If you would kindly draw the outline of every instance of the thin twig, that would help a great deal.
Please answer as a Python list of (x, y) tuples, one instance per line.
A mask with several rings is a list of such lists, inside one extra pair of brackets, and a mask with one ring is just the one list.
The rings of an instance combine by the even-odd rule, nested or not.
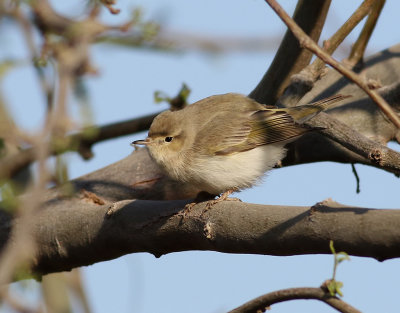
[(10, 292), (9, 288), (2, 290), (0, 292), (1, 299), (12, 308), (15, 312), (24, 313), (42, 313), (43, 311), (42, 307), (38, 306), (37, 308), (33, 308), (29, 307), (24, 303), (23, 303), (22, 299), (18, 299), (14, 296), (11, 295)]
[[(159, 113), (152, 114), (115, 123), (107, 124), (99, 127), (95, 126), (84, 129), (79, 133), (68, 136), (63, 140), (64, 144), (63, 146), (59, 144), (51, 149), (50, 154), (53, 155), (63, 153), (67, 151), (78, 151), (84, 159), (90, 159), (93, 155), (91, 149), (94, 144), (104, 141), (146, 130), (150, 127), (152, 121)], [(2, 157), (0, 164), (0, 177), (4, 178), (13, 176), (21, 169), (35, 161), (35, 148), (27, 148), (13, 155)]]
[[(357, 9), (351, 16), (339, 29), (332, 37), (324, 42), (324, 49), (328, 54), (332, 54), (348, 35), (359, 23), (371, 10), (371, 7), (375, 4), (375, 0), (365, 0)], [(316, 59), (310, 66), (311, 73), (316, 74), (314, 75), (319, 76), (325, 64), (320, 58), (316, 58)]]
[(399, 117), (385, 100), (375, 90), (371, 90), (366, 82), (362, 77), (346, 67), (338, 61), (334, 59), (314, 42), (294, 21), (275, 0), (265, 0), (293, 33), (299, 41), (300, 45), (311, 51), (325, 62), (356, 84), (369, 95), (372, 100), (377, 104), (393, 124), (400, 129), (400, 119)]
[[(249, 97), (261, 103), (274, 104), (278, 98), (290, 82), (290, 77), (301, 70), (308, 65), (313, 54), (301, 47), (292, 33), (288, 29), (282, 41), (271, 65), (262, 79), (253, 91), (249, 95)], [(309, 34), (311, 38), (318, 41), (325, 22), (326, 18), (331, 2), (330, 0), (319, 1), (299, 0), (296, 8), (293, 17), (304, 31)]]
[(353, 175), (354, 174), (356, 181), (356, 193), (359, 194), (360, 192), (360, 179), (354, 163), (351, 163), (352, 171)]
[(375, 0), (372, 8), (370, 12), (367, 20), (357, 40), (354, 44), (351, 51), (349, 58), (349, 62), (354, 65), (360, 62), (363, 58), (366, 47), (374, 29), (383, 7), (385, 3), (385, 0)]
[(81, 274), (81, 270), (78, 268), (73, 269), (70, 273), (64, 273), (66, 274), (66, 278), (68, 285), (71, 290), (80, 301), (82, 306), (83, 311), (86, 313), (92, 313), (88, 299), (85, 289), (83, 285), (83, 279)]
[[(321, 76), (325, 64), (320, 58), (316, 58), (313, 63), (309, 65), (296, 74), (291, 77), (291, 82), (279, 100), (279, 105), (285, 107), (295, 106), (304, 95), (314, 86), (314, 82)], [(324, 42), (324, 47), (327, 53), (332, 54), (347, 36), (369, 12), (373, 3), (373, 0), (365, 0), (344, 24), (339, 29), (333, 36)]]
[[(140, 117), (114, 123), (108, 124), (98, 127), (97, 126), (85, 129), (78, 134), (72, 135), (68, 141), (75, 144), (70, 144), (67, 150), (74, 150), (74, 147), (78, 147), (77, 149), (81, 156), (85, 159), (89, 159), (92, 155), (91, 148), (94, 144), (107, 140), (147, 130), (150, 126), (154, 118), (162, 112), (158, 112), (156, 113), (147, 115)], [(95, 134), (91, 136), (84, 135), (88, 133)]]
[(15, 17), (20, 24), (24, 34), (25, 40), (30, 51), (32, 61), (35, 69), (38, 76), (41, 87), (46, 99), (47, 109), (49, 110), (53, 102), (53, 87), (47, 80), (45, 75), (44, 70), (41, 66), (36, 63), (39, 58), (39, 54), (36, 50), (36, 46), (33, 39), (33, 34), (32, 25), (27, 19), (21, 12), (19, 8), (16, 8), (14, 14)]
[(282, 302), (291, 300), (308, 299), (315, 299), (324, 302), (342, 313), (361, 313), (361, 312), (347, 303), (340, 299), (332, 296), (321, 288), (310, 288), (305, 287), (301, 288), (290, 288), (272, 292), (256, 298), (229, 312), (230, 313), (246, 313), (265, 312), (271, 305)]

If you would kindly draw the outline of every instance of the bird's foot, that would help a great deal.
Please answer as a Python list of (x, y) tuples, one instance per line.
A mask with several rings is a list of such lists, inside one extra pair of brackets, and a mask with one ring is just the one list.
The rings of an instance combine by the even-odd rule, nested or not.
[(189, 214), (193, 207), (197, 204), (199, 203), (197, 202), (193, 202), (186, 204), (182, 211), (178, 213), (178, 217), (179, 216), (185, 219)]
[(188, 216), (194, 206), (199, 203), (206, 201), (210, 199), (214, 199), (216, 195), (212, 195), (206, 192), (200, 192), (196, 197), (193, 202), (186, 204), (182, 211), (178, 213), (178, 216), (180, 216), (183, 218), (189, 217)]
[(229, 198), (229, 194), (230, 195), (237, 190), (234, 189), (229, 189), (231, 190), (228, 190), (223, 193), (216, 199), (208, 201), (205, 208), (201, 214), (200, 216), (202, 216), (216, 204), (225, 201), (237, 201), (241, 202), (242, 201), (238, 198)]
[(216, 204), (225, 201), (237, 201), (241, 202), (242, 201), (238, 198), (234, 197), (235, 198), (229, 198), (229, 195), (238, 190), (233, 189), (229, 190), (228, 190), (223, 193), (216, 199), (208, 200), (211, 198), (216, 197), (206, 192), (204, 192), (200, 193), (193, 202), (186, 204), (182, 211), (178, 213), (178, 216), (182, 217), (183, 219), (187, 218), (191, 211), (193, 207), (197, 204), (202, 202), (207, 201), (206, 205), (200, 216), (201, 217)]

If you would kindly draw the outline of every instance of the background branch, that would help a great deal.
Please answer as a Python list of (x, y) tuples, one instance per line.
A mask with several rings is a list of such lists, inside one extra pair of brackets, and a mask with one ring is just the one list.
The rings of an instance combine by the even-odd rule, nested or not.
[(355, 83), (371, 97), (374, 101), (395, 125), (400, 129), (400, 119), (398, 116), (381, 96), (373, 90), (371, 90), (365, 80), (334, 59), (314, 42), (290, 17), (275, 0), (266, 0), (266, 1), (280, 17), (300, 42), (300, 45), (310, 50), (325, 62), (335, 68), (336, 70)]
[[(320, 77), (324, 70), (325, 64), (321, 59), (316, 58), (313, 63), (307, 66), (297, 73), (290, 77), (290, 83), (283, 94), (279, 99), (279, 105), (286, 107), (295, 106), (304, 95), (312, 89), (316, 80)], [(369, 0), (365, 0), (344, 24), (339, 29), (333, 36), (324, 42), (324, 49), (331, 55), (348, 35), (368, 13), (373, 5), (374, 1)]]
[[(325, 41), (323, 45), (325, 50), (328, 54), (332, 54), (343, 41), (349, 34), (369, 12), (371, 12), (375, 6), (375, 0), (365, 0), (357, 9), (351, 16), (339, 29), (332, 37)], [(322, 70), (325, 64), (320, 58), (316, 58), (314, 62), (311, 65), (309, 70), (316, 78), (320, 76)], [(364, 50), (366, 46), (365, 44)], [(372, 28), (371, 31), (372, 34)]]
[(339, 298), (330, 296), (329, 294), (321, 288), (308, 288), (304, 287), (302, 288), (293, 288), (275, 291), (256, 298), (229, 312), (230, 313), (245, 313), (264, 312), (272, 305), (277, 303), (291, 300), (306, 299), (313, 299), (322, 301), (334, 308), (343, 313), (362, 313)]
[(386, 0), (377, 0), (373, 2), (373, 6), (370, 12), (367, 20), (357, 40), (352, 47), (350, 55), (348, 60), (351, 64), (355, 65), (359, 63), (363, 59), (365, 50), (369, 40), (376, 25), (378, 19), (380, 15)]
[[(299, 71), (309, 64), (313, 54), (302, 48), (292, 33), (288, 30), (285, 35), (271, 65), (266, 73), (254, 90), (248, 96), (261, 103), (274, 104), (288, 84), (291, 76)], [(332, 0), (313, 1), (308, 0), (299, 0), (294, 13), (293, 18), (304, 31), (317, 42), (319, 38)]]

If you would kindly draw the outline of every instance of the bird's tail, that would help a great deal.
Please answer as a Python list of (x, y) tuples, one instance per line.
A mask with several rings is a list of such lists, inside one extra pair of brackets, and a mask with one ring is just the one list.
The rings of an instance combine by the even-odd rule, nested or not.
[(335, 103), (347, 98), (351, 97), (351, 95), (344, 95), (338, 94), (318, 101), (313, 103), (292, 107), (285, 109), (288, 114), (293, 118), (295, 122), (301, 124), (307, 121), (313, 117), (320, 112), (330, 107)]

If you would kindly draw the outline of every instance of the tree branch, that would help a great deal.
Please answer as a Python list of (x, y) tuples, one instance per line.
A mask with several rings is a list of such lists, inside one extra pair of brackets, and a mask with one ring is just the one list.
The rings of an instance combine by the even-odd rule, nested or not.
[[(291, 76), (299, 71), (309, 64), (312, 54), (301, 46), (289, 29), (283, 39), (276, 55), (272, 63), (267, 72), (257, 86), (248, 96), (261, 103), (275, 104), (278, 98), (282, 93), (288, 84)], [(331, 2), (330, 0), (315, 1), (303, 0), (299, 0), (294, 13), (293, 18), (298, 24), (312, 39), (318, 42)]]
[[(32, 269), (42, 274), (68, 270), (77, 267), (115, 258), (132, 252), (148, 252), (158, 256), (172, 252), (190, 250), (208, 250), (232, 253), (245, 253), (279, 255), (289, 255), (323, 253), (330, 254), (329, 240), (334, 240), (336, 248), (353, 255), (372, 257), (379, 260), (400, 257), (399, 247), (400, 241), (400, 210), (376, 210), (351, 207), (328, 201), (309, 207), (268, 206), (229, 201), (218, 204), (201, 216), (205, 206), (204, 202), (194, 206), (189, 216), (183, 220), (179, 214), (188, 200), (163, 201), (123, 200), (136, 198), (149, 199), (173, 199), (194, 197), (198, 191), (161, 178), (157, 179), (157, 169), (149, 170), (150, 159), (145, 149), (140, 149), (125, 159), (72, 182), (74, 188), (77, 192), (72, 195), (64, 195), (61, 189), (49, 190), (41, 208), (30, 221), (30, 236), (35, 238), (37, 250), (33, 259)], [(2, 211), (0, 218), (0, 246), (4, 247), (10, 235), (11, 224), (19, 222)], [(148, 179), (151, 172), (154, 180)]]
[[(365, 98), (341, 106), (317, 115), (307, 123), (312, 127), (321, 127), (325, 129), (317, 133), (311, 133), (288, 145), (288, 152), (286, 157), (282, 162), (282, 166), (289, 165), (306, 163), (325, 160), (347, 163), (355, 162), (374, 166), (399, 175), (400, 171), (400, 154), (386, 146), (387, 141), (399, 138), (399, 132), (392, 123), (385, 120), (383, 115), (379, 116), (373, 111), (378, 109), (371, 102), (369, 98)], [(400, 105), (400, 84), (397, 83), (380, 89), (381, 95), (389, 101), (397, 109)], [(326, 138), (330, 138), (341, 145), (334, 143)], [(326, 136), (325, 139), (320, 133)], [(379, 130), (376, 128), (379, 124)]]
[[(357, 154), (365, 158), (367, 163), (389, 171), (399, 175), (400, 173), (400, 153), (399, 153), (376, 141), (369, 139), (344, 123), (330, 116), (324, 112), (321, 113), (306, 123), (312, 127), (320, 127), (324, 128), (321, 132), (329, 138), (339, 143), (344, 147)], [(395, 87), (398, 94), (400, 94), (400, 84), (396, 84)]]
[[(162, 112), (156, 112), (158, 113), (151, 114), (144, 116), (114, 123), (108, 124), (98, 127), (93, 127), (83, 130), (80, 134), (72, 135), (69, 141), (75, 143), (75, 147), (78, 146), (78, 150), (81, 156), (85, 159), (90, 159), (93, 155), (91, 149), (93, 145), (100, 142), (118, 137), (135, 133), (146, 130), (149, 128), (154, 118)], [(84, 136), (85, 133), (94, 134), (90, 136)], [(69, 148), (74, 148), (71, 144)]]
[(391, 121), (400, 129), (400, 118), (380, 95), (373, 90), (371, 90), (365, 80), (342, 64), (335, 60), (315, 43), (290, 17), (275, 0), (266, 0), (266, 1), (293, 33), (299, 41), (300, 45), (311, 51), (325, 62), (333, 67), (339, 72), (359, 86), (365, 93), (369, 95)]
[(351, 51), (350, 55), (348, 59), (349, 62), (354, 65), (358, 64), (363, 59), (365, 50), (376, 24), (384, 5), (386, 0), (377, 0), (373, 2), (373, 6), (370, 12), (367, 20), (357, 40), (354, 44)]
[(361, 313), (361, 312), (337, 297), (332, 296), (321, 288), (310, 288), (305, 287), (301, 288), (293, 288), (280, 290), (272, 292), (256, 298), (229, 312), (230, 313), (245, 313), (264, 312), (270, 306), (277, 303), (291, 300), (306, 299), (313, 299), (322, 301), (334, 308), (343, 313)]
[[(313, 63), (304, 68), (300, 72), (293, 75), (290, 80), (290, 83), (285, 90), (283, 94), (279, 99), (279, 105), (286, 107), (295, 106), (304, 95), (313, 88), (315, 81), (320, 77), (323, 72), (325, 64), (320, 58), (316, 58)], [(324, 42), (324, 49), (331, 55), (347, 36), (354, 28), (369, 12), (374, 1), (369, 0), (365, 0), (346, 22), (339, 29), (333, 36)]]
[[(375, 0), (365, 0), (357, 9), (351, 16), (339, 29), (332, 37), (324, 42), (324, 49), (328, 54), (332, 54), (347, 36), (370, 11), (373, 6), (374, 6)], [(323, 68), (325, 64), (320, 58), (316, 58), (314, 62), (310, 66), (309, 71), (317, 78), (319, 77)]]
[[(50, 152), (51, 155), (60, 154), (69, 151), (78, 151), (84, 159), (90, 159), (93, 155), (91, 149), (94, 144), (107, 140), (134, 133), (146, 130), (148, 129), (152, 121), (160, 112), (147, 115), (141, 117), (104, 125), (99, 127), (95, 126), (84, 129), (79, 133), (67, 136), (64, 140), (57, 142), (57, 147), (53, 146)], [(28, 148), (18, 152), (18, 153), (8, 156), (2, 158), (0, 164), (0, 177), (13, 177), (17, 172), (35, 161), (35, 148)]]

